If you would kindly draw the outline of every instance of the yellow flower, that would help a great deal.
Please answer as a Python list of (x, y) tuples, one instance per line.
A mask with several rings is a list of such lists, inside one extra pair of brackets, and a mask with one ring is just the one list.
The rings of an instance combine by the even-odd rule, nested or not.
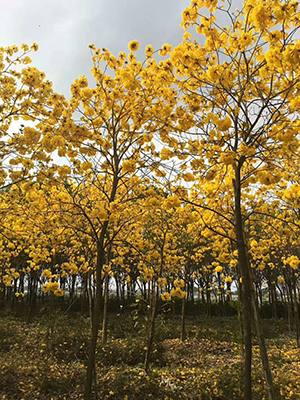
[(148, 45), (145, 50), (145, 54), (147, 57), (151, 57), (153, 55), (154, 51), (153, 47), (150, 45)]
[(54, 291), (54, 293), (55, 295), (60, 297), (64, 296), (64, 291), (62, 289), (58, 289)]
[(164, 57), (165, 56), (172, 51), (172, 46), (168, 44), (164, 44), (161, 49), (160, 48), (159, 54)]
[(173, 287), (171, 291), (171, 296), (174, 297), (184, 298), (186, 294), (186, 292), (181, 290), (180, 287), (176, 287), (176, 288)]
[(20, 47), (23, 52), (28, 52), (29, 51), (29, 47), (28, 44), (24, 44), (24, 42)]
[(49, 285), (46, 284), (42, 285), (42, 291), (44, 292), (48, 292), (49, 290), (48, 286)]
[(36, 52), (37, 51), (39, 46), (38, 45), (38, 44), (34, 42), (31, 47), (31, 49), (32, 49)]
[(243, 49), (248, 46), (252, 43), (253, 37), (251, 33), (249, 32), (244, 32), (239, 38), (239, 44)]
[(130, 172), (129, 173), (135, 172), (136, 168), (136, 165), (134, 160), (125, 160), (123, 164), (122, 171), (124, 173)]
[(232, 123), (230, 118), (228, 117), (226, 117), (226, 118), (222, 120), (216, 121), (216, 123), (218, 130), (222, 131), (226, 131), (231, 127)]
[(161, 294), (161, 299), (164, 301), (171, 301), (171, 297), (169, 293), (166, 292), (166, 293)]
[(42, 276), (46, 278), (51, 278), (52, 274), (50, 270), (49, 269), (45, 269), (47, 270), (44, 270)]
[(134, 40), (130, 42), (129, 41), (128, 47), (130, 51), (134, 52), (138, 50), (139, 46), (139, 42), (135, 40)]
[(285, 262), (284, 263), (284, 264), (288, 264), (290, 265), (292, 269), (296, 270), (297, 269), (300, 262), (299, 258), (296, 256), (289, 256), (291, 257), (287, 258)]
[(169, 195), (165, 201), (164, 200), (164, 204), (166, 208), (170, 208), (174, 207), (176, 208), (180, 207), (181, 203), (180, 199), (175, 195), (173, 196)]
[(55, 292), (57, 290), (59, 290), (59, 286), (58, 282), (48, 282), (47, 287), (48, 285), (48, 290)]
[(110, 265), (103, 265), (103, 270), (108, 273), (109, 271), (110, 273), (111, 267)]

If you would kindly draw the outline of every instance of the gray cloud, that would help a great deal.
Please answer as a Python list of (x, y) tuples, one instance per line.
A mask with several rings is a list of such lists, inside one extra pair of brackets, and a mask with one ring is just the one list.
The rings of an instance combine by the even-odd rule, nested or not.
[(1, 31), (1, 46), (37, 42), (41, 49), (36, 53), (32, 54), (33, 64), (39, 69), (44, 71), (49, 79), (53, 81), (55, 90), (68, 96), (70, 86), (74, 79), (84, 74), (88, 75), (92, 64), (88, 45), (94, 43), (96, 47), (104, 47), (115, 54), (121, 51), (128, 51), (127, 46), (128, 42), (134, 39), (140, 41), (141, 49), (138, 54), (139, 58), (143, 60), (143, 49), (150, 43), (157, 49), (164, 43), (169, 43), (174, 46), (181, 41), (183, 30), (179, 27), (182, 10), (189, 5), (189, 0), (154, 0), (150, 1), (142, 0), (36, 0), (4, 0), (0, 17)]

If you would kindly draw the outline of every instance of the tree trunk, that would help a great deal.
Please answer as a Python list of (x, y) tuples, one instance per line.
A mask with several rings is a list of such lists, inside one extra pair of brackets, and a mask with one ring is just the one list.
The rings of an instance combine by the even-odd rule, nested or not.
[(189, 280), (189, 285), (191, 300), (191, 301), (193, 305), (195, 300), (194, 295), (194, 282), (193, 278), (190, 282)]
[(96, 271), (97, 275), (96, 288), (96, 297), (94, 303), (92, 318), (92, 333), (90, 343), (87, 365), (86, 382), (85, 380), (84, 398), (86, 400), (92, 400), (92, 388), (93, 376), (95, 369), (95, 358), (97, 341), (100, 321), (102, 298), (102, 281), (101, 277), (104, 258), (104, 237), (105, 235), (104, 228), (102, 228), (101, 236), (102, 240), (98, 243), (97, 248), (97, 264)]
[(148, 339), (146, 352), (145, 356), (144, 365), (145, 372), (148, 372), (149, 366), (150, 356), (152, 349), (154, 339), (155, 327), (155, 323), (157, 311), (158, 301), (158, 288), (157, 288), (155, 283), (153, 281), (152, 299), (150, 323), (150, 327)]
[[(104, 263), (105, 243), (105, 238), (107, 234), (108, 227), (109, 221), (107, 220), (103, 222), (100, 237), (97, 237), (97, 259), (96, 266), (97, 282), (95, 282), (96, 288), (96, 293), (94, 306), (93, 310), (92, 327), (92, 334), (90, 343), (89, 354), (87, 364), (87, 369), (85, 385), (84, 392), (84, 400), (91, 400), (92, 396), (92, 385), (93, 375), (95, 371), (95, 379), (96, 381), (95, 358), (97, 341), (99, 328), (101, 311), (102, 295), (102, 271)], [(109, 203), (114, 202), (117, 191), (118, 181), (118, 176), (115, 174), (112, 189), (109, 199)]]
[(92, 330), (93, 307), (93, 299), (92, 284), (92, 280), (91, 271), (88, 271), (87, 282), (87, 287), (88, 305), (90, 321), (90, 326)]
[(269, 400), (275, 400), (274, 388), (265, 341), (261, 327), (258, 305), (253, 282), (252, 274), (244, 231), (244, 224), (242, 216), (241, 203), (241, 180), (240, 173), (243, 161), (241, 158), (239, 164), (235, 166), (235, 180), (233, 181), (235, 194), (236, 239), (237, 241), (239, 269), (242, 281), (242, 296), (244, 324), (245, 335), (244, 339), (245, 345), (244, 375), (245, 391), (245, 400), (251, 400), (252, 395), (251, 390), (251, 375), (252, 353), (251, 313), (252, 315), (251, 304), (252, 302), (256, 328), (259, 344), (262, 362), (266, 380)]
[(30, 287), (29, 302), (29, 309), (27, 319), (28, 322), (30, 322), (34, 311), (36, 306), (37, 291), (38, 283), (38, 279), (35, 272), (33, 275), (31, 279)]
[(300, 330), (299, 311), (299, 307), (297, 297), (296, 279), (294, 275), (293, 278), (293, 289), (294, 299), (293, 299), (295, 319), (295, 324), (296, 336), (297, 346), (300, 347)]
[(6, 288), (3, 281), (2, 275), (0, 275), (0, 310), (4, 309), (5, 303), (6, 292)]
[(81, 295), (82, 299), (81, 304), (81, 314), (84, 315), (84, 312), (86, 308), (88, 294), (87, 279), (87, 274), (84, 274), (82, 279), (81, 288)]
[(292, 326), (293, 320), (292, 316), (293, 302), (292, 291), (290, 283), (287, 283), (287, 291), (288, 309), (288, 324), (289, 332), (293, 331), (292, 330)]
[(119, 279), (117, 275), (116, 274), (114, 275), (116, 287), (116, 297), (118, 301), (119, 304), (121, 300), (120, 297), (119, 282)]
[(210, 288), (207, 288), (206, 293), (206, 308), (205, 306), (206, 313), (206, 317), (209, 318), (211, 317), (211, 301)]
[(107, 340), (107, 328), (108, 324), (107, 309), (108, 302), (109, 284), (109, 275), (106, 271), (105, 276), (105, 280), (104, 297), (103, 314), (102, 333), (102, 343), (105, 344), (106, 344)]
[(238, 255), (238, 260), (239, 272), (241, 280), (241, 297), (243, 308), (244, 347), (245, 347), (244, 369), (244, 391), (246, 400), (251, 400), (251, 375), (252, 353), (252, 343), (251, 320), (251, 297), (250, 280), (246, 246), (244, 235), (243, 223), (241, 207), (241, 201), (240, 166), (239, 164), (235, 169), (234, 189), (235, 193), (235, 215), (236, 219), (235, 224)]
[(75, 295), (75, 291), (76, 279), (77, 278), (76, 274), (74, 274), (71, 276), (71, 280), (70, 297), (69, 302), (72, 303), (72, 301)]
[(259, 309), (257, 299), (255, 295), (255, 291), (253, 289), (252, 294), (252, 301), (254, 313), (254, 316), (256, 328), (260, 351), (263, 367), (266, 382), (267, 386), (268, 396), (269, 400), (275, 400), (275, 394), (272, 376), (271, 369), (269, 362), (267, 350), (260, 319), (259, 313)]
[(270, 281), (269, 284), (269, 288), (271, 296), (272, 310), (272, 317), (275, 319), (277, 319), (277, 300), (275, 290), (275, 284)]
[(186, 339), (186, 326), (185, 322), (186, 312), (186, 297), (182, 298), (181, 323), (181, 340), (183, 343)]

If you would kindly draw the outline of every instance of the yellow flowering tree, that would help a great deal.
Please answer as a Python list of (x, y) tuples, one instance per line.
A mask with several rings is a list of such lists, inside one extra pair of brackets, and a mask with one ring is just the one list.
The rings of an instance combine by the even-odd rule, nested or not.
[[(253, 310), (268, 389), (269, 398), (274, 399), (274, 392), (265, 343), (260, 326), (257, 306), (245, 234), (245, 212), (243, 208), (243, 199), (248, 187), (257, 183), (267, 185), (278, 182), (282, 177), (277, 167), (279, 160), (298, 147), (297, 136), (299, 121), (297, 114), (299, 91), (299, 72), (298, 52), (299, 42), (294, 38), (298, 25), (298, 3), (277, 0), (260, 2), (249, 0), (244, 1), (240, 9), (233, 12), (231, 2), (224, 2), (200, 0), (191, 2), (190, 6), (182, 12), (182, 28), (187, 29), (194, 27), (197, 34), (204, 38), (203, 45), (188, 32), (185, 33), (183, 42), (172, 51), (170, 61), (175, 68), (184, 103), (177, 125), (178, 133), (188, 132), (189, 139), (184, 153), (194, 155), (190, 166), (195, 174), (205, 175), (212, 185), (218, 173), (231, 178), (232, 186), (231, 192), (234, 206), (234, 226), (238, 255), (238, 268), (242, 284), (242, 296), (245, 332), (245, 399), (251, 399), (251, 316)], [(227, 22), (222, 25), (221, 14)], [(191, 130), (197, 137), (190, 136)]]
[[(31, 47), (24, 43), (19, 48), (15, 45), (0, 49), (0, 186), (1, 192), (10, 190), (10, 197), (14, 200), (18, 195), (18, 188), (11, 186), (22, 182), (37, 173), (39, 167), (42, 171), (51, 158), (45, 151), (43, 144), (44, 139), (41, 131), (52, 124), (52, 114), (55, 109), (53, 98), (60, 97), (52, 91), (52, 83), (45, 79), (45, 73), (30, 65), (31, 63), (30, 53), (38, 50), (38, 45), (34, 42)], [(10, 205), (3, 202), (0, 208), (1, 221), (5, 221), (6, 217), (13, 219), (13, 215), (7, 216), (11, 211)], [(3, 295), (4, 287), (1, 279), (1, 290)], [(0, 239), (4, 241), (8, 240), (4, 237)], [(9, 243), (12, 248), (13, 243)]]
[[(62, 111), (58, 119), (57, 128), (49, 139), (49, 143), (58, 149), (58, 155), (67, 159), (69, 164), (62, 167), (56, 166), (53, 173), (54, 178), (59, 176), (72, 203), (72, 207), (80, 217), (85, 219), (95, 243), (96, 253), (95, 271), (96, 277), (96, 296), (94, 304), (91, 341), (84, 398), (90, 399), (92, 394), (92, 379), (95, 363), (95, 352), (99, 326), (102, 297), (102, 272), (108, 253), (110, 238), (110, 228), (118, 212), (119, 204), (125, 203), (129, 206), (128, 198), (134, 195), (135, 188), (142, 183), (142, 170), (148, 165), (153, 173), (157, 173), (157, 164), (153, 159), (154, 146), (152, 140), (154, 133), (165, 129), (167, 119), (171, 117), (171, 112), (177, 100), (172, 87), (174, 76), (163, 66), (158, 66), (149, 53), (145, 65), (137, 61), (134, 53), (138, 48), (138, 42), (134, 41), (129, 44), (130, 53), (127, 55), (122, 52), (116, 57), (105, 49), (97, 49), (92, 44), (93, 60), (92, 74), (95, 80), (95, 87), (89, 87), (89, 83), (85, 75), (75, 80), (71, 87), (72, 96), (68, 104), (61, 102)], [(161, 79), (164, 79), (164, 88), (161, 87)]]
[[(41, 145), (42, 140), (42, 136), (40, 132), (32, 127), (32, 123), (39, 124), (48, 120), (53, 108), (52, 96), (54, 95), (51, 82), (45, 79), (45, 73), (40, 71), (34, 67), (28, 65), (31, 63), (30, 52), (38, 50), (38, 45), (34, 43), (30, 46), (23, 44), (20, 49), (15, 45), (6, 48), (0, 47), (0, 163), (0, 188), (3, 188), (13, 182), (21, 181), (26, 178), (37, 162), (47, 161), (47, 157)], [(16, 128), (16, 121), (20, 121), (19, 126)], [(29, 125), (27, 121), (32, 121)]]
[[(117, 254), (121, 254), (122, 261), (120, 260), (129, 274), (133, 268), (138, 272), (138, 279), (142, 286), (143, 302), (147, 302), (147, 307), (149, 311), (148, 322), (148, 334), (146, 339), (144, 368), (147, 373), (149, 368), (150, 356), (152, 351), (155, 329), (155, 323), (157, 315), (160, 296), (163, 301), (171, 301), (172, 296), (182, 297), (186, 294), (179, 289), (176, 293), (168, 292), (168, 286), (172, 285), (175, 276), (177, 275), (180, 268), (180, 260), (177, 255), (178, 251), (177, 239), (175, 229), (175, 221), (178, 215), (177, 213), (180, 202), (178, 198), (172, 195), (166, 196), (162, 189), (151, 185), (141, 193), (139, 200), (133, 205), (137, 208), (135, 212), (140, 216), (134, 228), (124, 233), (127, 239), (120, 243)], [(124, 244), (125, 244), (135, 262), (130, 265), (127, 258), (127, 265), (124, 255)]]

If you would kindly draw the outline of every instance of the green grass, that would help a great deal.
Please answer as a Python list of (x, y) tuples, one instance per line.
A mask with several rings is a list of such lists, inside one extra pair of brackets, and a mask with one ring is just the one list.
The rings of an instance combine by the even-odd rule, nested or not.
[[(180, 317), (158, 316), (154, 348), (151, 360), (150, 373), (144, 374), (143, 367), (147, 329), (147, 318), (132, 311), (131, 315), (109, 315), (109, 338), (106, 346), (99, 344), (97, 352), (97, 383), (98, 399), (135, 400), (153, 399), (158, 400), (177, 400), (181, 399), (208, 400), (237, 400), (243, 398), (241, 374), (242, 366), (240, 329), (237, 318), (233, 317), (208, 319), (196, 317), (187, 317), (187, 339), (185, 343), (180, 343)], [(90, 328), (88, 319), (74, 314), (67, 316), (60, 313), (38, 317), (29, 324), (21, 318), (15, 318), (7, 316), (0, 317), (0, 399), (15, 400), (71, 400), (82, 399)], [(286, 325), (284, 321), (275, 322), (264, 320), (264, 325), (277, 394), (279, 398), (295, 400), (300, 398), (300, 353), (293, 335), (285, 331)], [(259, 350), (255, 342), (253, 362), (253, 400), (266, 399), (266, 391), (259, 356)]]

